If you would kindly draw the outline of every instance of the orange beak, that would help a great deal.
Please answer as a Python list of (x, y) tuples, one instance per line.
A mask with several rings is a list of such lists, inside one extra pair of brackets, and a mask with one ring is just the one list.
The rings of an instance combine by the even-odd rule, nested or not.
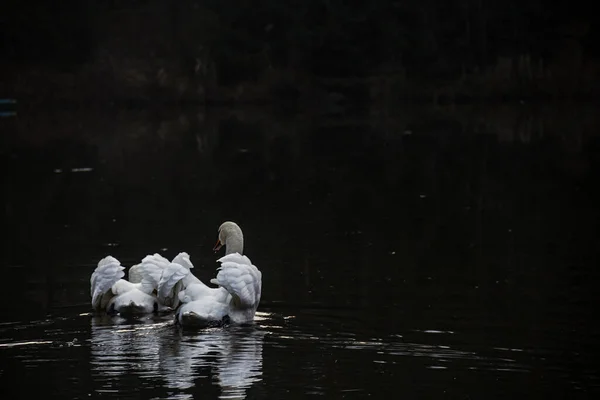
[(219, 239), (218, 239), (213, 249), (214, 253), (215, 252), (219, 251), (222, 246), (222, 244)]

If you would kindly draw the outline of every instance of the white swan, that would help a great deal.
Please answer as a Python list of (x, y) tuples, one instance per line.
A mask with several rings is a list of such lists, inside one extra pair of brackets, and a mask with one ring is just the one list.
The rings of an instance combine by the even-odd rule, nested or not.
[(190, 269), (194, 267), (187, 257), (182, 256), (180, 260), (174, 260), (163, 272), (158, 287), (158, 299), (163, 302), (173, 304), (177, 302), (173, 299), (178, 298), (182, 305), (177, 312), (176, 319), (183, 327), (188, 326), (201, 327), (221, 324), (226, 320), (239, 324), (251, 323), (260, 301), (262, 285), (262, 274), (249, 258), (243, 255), (243, 235), (241, 229), (236, 223), (228, 221), (220, 225), (218, 240), (214, 250), (218, 251), (224, 243), (227, 255), (217, 260), (221, 265), (218, 269), (217, 277), (210, 282), (219, 286), (215, 288), (209, 287), (192, 274)]
[[(116, 258), (109, 256), (102, 259), (93, 273), (90, 280), (91, 285), (92, 307), (97, 311), (103, 310), (109, 313), (132, 314), (144, 314), (161, 311), (169, 311), (172, 304), (159, 301), (155, 295), (163, 270), (171, 264), (168, 260), (158, 254), (153, 254), (145, 257), (140, 264), (132, 266), (129, 271), (129, 280), (124, 279), (124, 268)], [(176, 257), (181, 257), (181, 254)]]

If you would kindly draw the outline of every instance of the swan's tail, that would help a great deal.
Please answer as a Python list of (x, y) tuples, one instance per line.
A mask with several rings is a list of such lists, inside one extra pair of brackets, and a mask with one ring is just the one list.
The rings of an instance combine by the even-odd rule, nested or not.
[(90, 281), (91, 285), (92, 305), (93, 309), (98, 309), (105, 308), (109, 301), (111, 296), (106, 296), (114, 284), (120, 280), (125, 275), (124, 268), (117, 259), (111, 256), (107, 256), (101, 260), (92, 275)]
[(222, 264), (218, 269), (217, 277), (211, 280), (211, 283), (218, 285), (226, 289), (232, 295), (234, 304), (237, 308), (256, 308), (260, 301), (262, 286), (262, 275), (259, 269), (252, 264), (249, 258), (238, 253), (233, 253), (216, 260)]

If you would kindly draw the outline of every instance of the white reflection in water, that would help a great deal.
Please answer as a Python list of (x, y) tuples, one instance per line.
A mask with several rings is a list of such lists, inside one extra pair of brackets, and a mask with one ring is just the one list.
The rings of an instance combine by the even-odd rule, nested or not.
[(188, 333), (179, 331), (170, 321), (117, 325), (96, 319), (92, 319), (92, 336), (91, 351), (93, 376), (102, 382), (98, 392), (112, 392), (119, 388), (119, 382), (133, 375), (143, 378), (153, 378), (149, 381), (152, 387), (160, 386), (156, 380), (162, 380), (170, 398), (193, 398), (193, 392), (202, 390), (196, 387), (198, 379), (209, 378), (221, 387), (221, 398), (245, 398), (247, 389), (254, 383), (261, 380), (262, 372), (262, 352), (264, 332), (252, 327), (239, 327), (217, 328)]
[(161, 372), (167, 381), (168, 386), (185, 390), (195, 385), (194, 380), (199, 377), (199, 370), (203, 367), (209, 367), (214, 380), (218, 383), (222, 390), (220, 398), (245, 398), (245, 392), (253, 383), (261, 380), (262, 370), (262, 352), (264, 332), (251, 327), (242, 328), (230, 327), (226, 329), (216, 328), (194, 333), (185, 333), (179, 338), (173, 338), (171, 345), (162, 347), (160, 357)]
[[(109, 316), (99, 318), (92, 318), (91, 337), (91, 361), (92, 375), (100, 377), (102, 383), (100, 392), (109, 392), (119, 388), (119, 382), (123, 375), (133, 372), (140, 376), (156, 376), (158, 372), (158, 359), (159, 341), (157, 337), (160, 327), (167, 323), (157, 324), (148, 323), (144, 324), (134, 324), (112, 325)], [(119, 317), (115, 317), (114, 322), (122, 322)]]

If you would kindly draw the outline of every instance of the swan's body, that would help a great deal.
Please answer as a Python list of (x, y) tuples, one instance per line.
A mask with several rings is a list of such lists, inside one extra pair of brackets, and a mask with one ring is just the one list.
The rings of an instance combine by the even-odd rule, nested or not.
[(253, 265), (248, 257), (235, 253), (224, 256), (217, 261), (222, 263), (216, 278), (210, 281), (220, 287), (214, 288), (208, 287), (189, 271), (185, 278), (187, 281), (183, 289), (178, 294), (179, 299), (183, 304), (177, 314), (177, 321), (183, 326), (199, 326), (215, 324), (220, 324), (226, 316), (232, 323), (243, 324), (252, 322), (260, 300), (261, 290), (261, 272)]
[(217, 277), (210, 282), (219, 286), (215, 288), (209, 287), (192, 274), (190, 270), (193, 266), (189, 260), (189, 256), (180, 258), (179, 262), (174, 259), (172, 264), (163, 271), (158, 287), (158, 300), (177, 298), (183, 304), (177, 312), (176, 319), (182, 326), (194, 326), (199, 327), (222, 324), (226, 319), (233, 323), (242, 324), (250, 323), (254, 320), (254, 316), (260, 301), (262, 284), (262, 275), (258, 268), (252, 264), (249, 258), (241, 254), (243, 247), (243, 238), (241, 230), (237, 224), (230, 222), (225, 222), (219, 229), (219, 243), (226, 243), (226, 255), (218, 260), (221, 264)]
[(109, 313), (132, 314), (146, 314), (159, 311), (169, 310), (169, 307), (158, 300), (155, 293), (164, 268), (170, 264), (168, 260), (157, 254), (143, 258), (142, 263), (131, 267), (129, 271), (129, 280), (124, 279), (124, 268), (116, 258), (109, 256), (102, 259), (93, 273), (90, 280), (91, 285), (92, 307), (98, 311), (103, 310)]

